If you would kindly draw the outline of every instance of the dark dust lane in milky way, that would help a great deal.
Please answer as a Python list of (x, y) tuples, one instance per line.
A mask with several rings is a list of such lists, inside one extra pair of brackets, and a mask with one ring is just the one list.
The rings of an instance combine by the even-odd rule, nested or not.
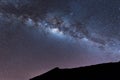
[(110, 62), (119, 61), (120, 59), (120, 4), (120, 0), (0, 0), (0, 80), (26, 80), (32, 77), (45, 72), (52, 68), (56, 67), (67, 68), (73, 67), (77, 67), (94, 64)]

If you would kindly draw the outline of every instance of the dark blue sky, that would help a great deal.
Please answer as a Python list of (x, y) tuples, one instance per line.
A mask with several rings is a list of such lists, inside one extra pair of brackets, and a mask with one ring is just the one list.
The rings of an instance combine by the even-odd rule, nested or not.
[(66, 68), (77, 67), (95, 64), (110, 62), (119, 61), (120, 59), (120, 37), (119, 39), (120, 33), (120, 4), (120, 0), (0, 0), (0, 80), (27, 80), (30, 78), (43, 73), (55, 67)]

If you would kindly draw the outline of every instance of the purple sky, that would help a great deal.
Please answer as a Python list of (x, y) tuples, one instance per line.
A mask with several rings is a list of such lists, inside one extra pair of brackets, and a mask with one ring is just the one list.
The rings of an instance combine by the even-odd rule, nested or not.
[(27, 80), (31, 78), (41, 74), (55, 67), (66, 68), (70, 68), (90, 65), (109, 62), (115, 62), (120, 60), (120, 37), (119, 39), (120, 31), (120, 4), (119, 0), (82, 0), (50, 0), (12, 0), (0, 0), (0, 80)]

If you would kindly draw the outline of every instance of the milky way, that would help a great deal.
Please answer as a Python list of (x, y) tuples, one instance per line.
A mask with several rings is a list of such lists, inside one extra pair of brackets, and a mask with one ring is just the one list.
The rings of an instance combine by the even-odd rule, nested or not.
[(46, 71), (57, 66), (60, 67), (78, 67), (82, 66), (95, 64), (102, 63), (118, 61), (120, 60), (120, 37), (119, 39), (120, 33), (120, 0), (62, 0), (24, 0), (0, 0), (0, 66), (1, 64), (0, 71), (0, 80), (26, 80), (34, 76), (41, 74)]

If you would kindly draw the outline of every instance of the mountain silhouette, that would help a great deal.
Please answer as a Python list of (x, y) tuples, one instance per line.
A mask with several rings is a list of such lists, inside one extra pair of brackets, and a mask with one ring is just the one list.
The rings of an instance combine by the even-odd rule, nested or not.
[(35, 77), (29, 80), (120, 80), (120, 64), (119, 62), (117, 63), (108, 63), (95, 65), (83, 67), (78, 68), (66, 69), (62, 69), (56, 68), (51, 70), (46, 73), (39, 76)]

